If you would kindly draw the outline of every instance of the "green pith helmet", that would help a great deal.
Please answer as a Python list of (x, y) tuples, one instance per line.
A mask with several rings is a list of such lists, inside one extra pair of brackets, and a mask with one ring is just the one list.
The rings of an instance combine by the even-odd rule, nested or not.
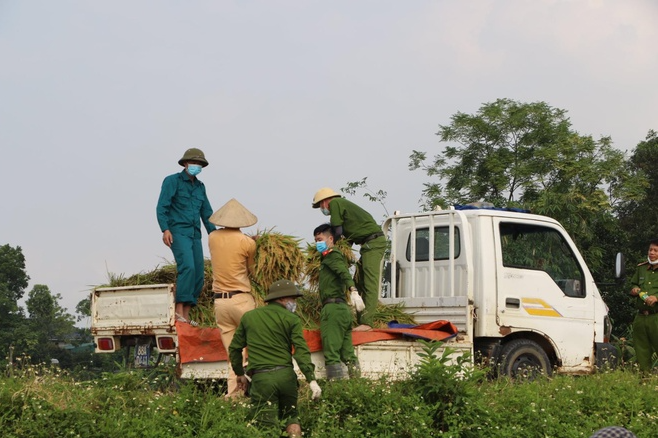
[(263, 301), (267, 302), (278, 299), (288, 297), (299, 297), (303, 295), (301, 291), (297, 288), (293, 282), (288, 280), (278, 280), (271, 285), (268, 291), (268, 294)]
[(205, 157), (204, 152), (197, 148), (191, 148), (186, 150), (182, 158), (178, 161), (179, 165), (184, 166), (186, 161), (197, 161), (201, 163), (202, 167), (206, 167), (209, 164)]

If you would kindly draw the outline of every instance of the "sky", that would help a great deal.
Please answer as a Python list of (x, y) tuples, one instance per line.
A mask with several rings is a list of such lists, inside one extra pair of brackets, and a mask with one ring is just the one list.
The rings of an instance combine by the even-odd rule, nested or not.
[[(0, 0), (0, 200), (0, 245), (21, 246), (31, 280), (25, 295), (36, 284), (46, 284), (71, 314), (93, 287), (108, 283), (108, 274), (130, 276), (174, 261), (171, 252), (163, 243), (154, 211), (163, 178), (181, 170), (177, 162), (188, 147), (202, 148), (210, 165), (200, 174), (214, 211), (234, 197), (260, 219), (245, 233), (272, 230), (311, 241), (313, 228), (327, 219), (310, 206), (314, 193), (323, 186), (338, 189), (366, 177), (369, 189), (387, 191), (384, 206), (370, 202), (360, 194), (348, 197), (380, 220), (393, 211), (418, 212), (425, 174), (408, 170), (409, 155), (416, 149), (433, 156), (444, 149), (435, 133), (457, 112), (473, 114), (484, 104), (503, 97), (527, 103), (541, 101), (568, 112), (574, 131), (597, 138), (611, 136), (615, 148), (629, 152), (652, 130), (658, 130), (658, 3), (653, 0), (496, 0), (226, 1), (164, 1)], [(208, 257), (206, 233), (203, 247)]]

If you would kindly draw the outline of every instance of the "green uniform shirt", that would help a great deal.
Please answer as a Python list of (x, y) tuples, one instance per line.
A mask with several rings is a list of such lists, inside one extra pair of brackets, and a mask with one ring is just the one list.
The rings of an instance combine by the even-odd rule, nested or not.
[(322, 255), (322, 259), (319, 272), (319, 282), (320, 298), (322, 302), (331, 298), (340, 298), (345, 299), (347, 289), (355, 286), (354, 282), (347, 266), (347, 261), (341, 252), (337, 250), (331, 249), (326, 251)]
[(184, 169), (182, 172), (166, 177), (163, 182), (156, 210), (157, 218), (161, 231), (169, 230), (173, 233), (197, 239), (201, 239), (200, 224), (200, 218), (209, 234), (217, 228), (207, 219), (214, 213), (207, 197), (204, 184), (196, 178), (190, 179), (187, 173)]
[(374, 234), (382, 232), (381, 228), (369, 213), (360, 207), (348, 200), (339, 197), (335, 197), (329, 202), (330, 218), (330, 224), (333, 226), (342, 226), (345, 238), (351, 243), (361, 244), (365, 238)]
[[(652, 265), (647, 262), (639, 264), (631, 280), (631, 287), (639, 287), (641, 291), (646, 292), (650, 295), (658, 296), (658, 265)], [(656, 306), (652, 307), (645, 304), (641, 298), (637, 297), (636, 303), (636, 308), (640, 310), (655, 310)]]
[(292, 360), (293, 355), (301, 371), (308, 381), (315, 380), (314, 365), (311, 360), (310, 350), (303, 336), (301, 319), (279, 303), (271, 302), (265, 306), (249, 311), (243, 315), (229, 347), (229, 356), (232, 367), (237, 376), (245, 374), (242, 362), (242, 350), (247, 346), (249, 358), (248, 370), (254, 370), (270, 369), (279, 366), (293, 366)]

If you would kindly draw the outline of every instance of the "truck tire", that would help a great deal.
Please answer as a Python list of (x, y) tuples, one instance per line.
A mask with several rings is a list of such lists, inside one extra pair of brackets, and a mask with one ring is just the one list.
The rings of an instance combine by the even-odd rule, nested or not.
[(527, 379), (532, 380), (540, 374), (551, 376), (552, 372), (552, 366), (549, 358), (546, 352), (536, 342), (526, 339), (515, 339), (504, 345), (501, 354), (499, 364), (499, 374), (503, 375), (516, 379)]

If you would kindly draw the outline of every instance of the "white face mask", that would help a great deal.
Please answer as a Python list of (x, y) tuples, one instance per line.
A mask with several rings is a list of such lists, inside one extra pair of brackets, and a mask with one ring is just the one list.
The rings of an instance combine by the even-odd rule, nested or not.
[(324, 216), (329, 216), (330, 214), (330, 210), (325, 208), (321, 208), (320, 211), (321, 209), (322, 214), (326, 215)]
[(658, 264), (658, 259), (654, 260), (656, 261), (651, 261), (651, 260), (648, 256), (647, 259), (649, 263), (649, 264), (653, 265)]
[(294, 301), (287, 301), (285, 304), (286, 309), (293, 313), (295, 313), (297, 307), (297, 303)]

